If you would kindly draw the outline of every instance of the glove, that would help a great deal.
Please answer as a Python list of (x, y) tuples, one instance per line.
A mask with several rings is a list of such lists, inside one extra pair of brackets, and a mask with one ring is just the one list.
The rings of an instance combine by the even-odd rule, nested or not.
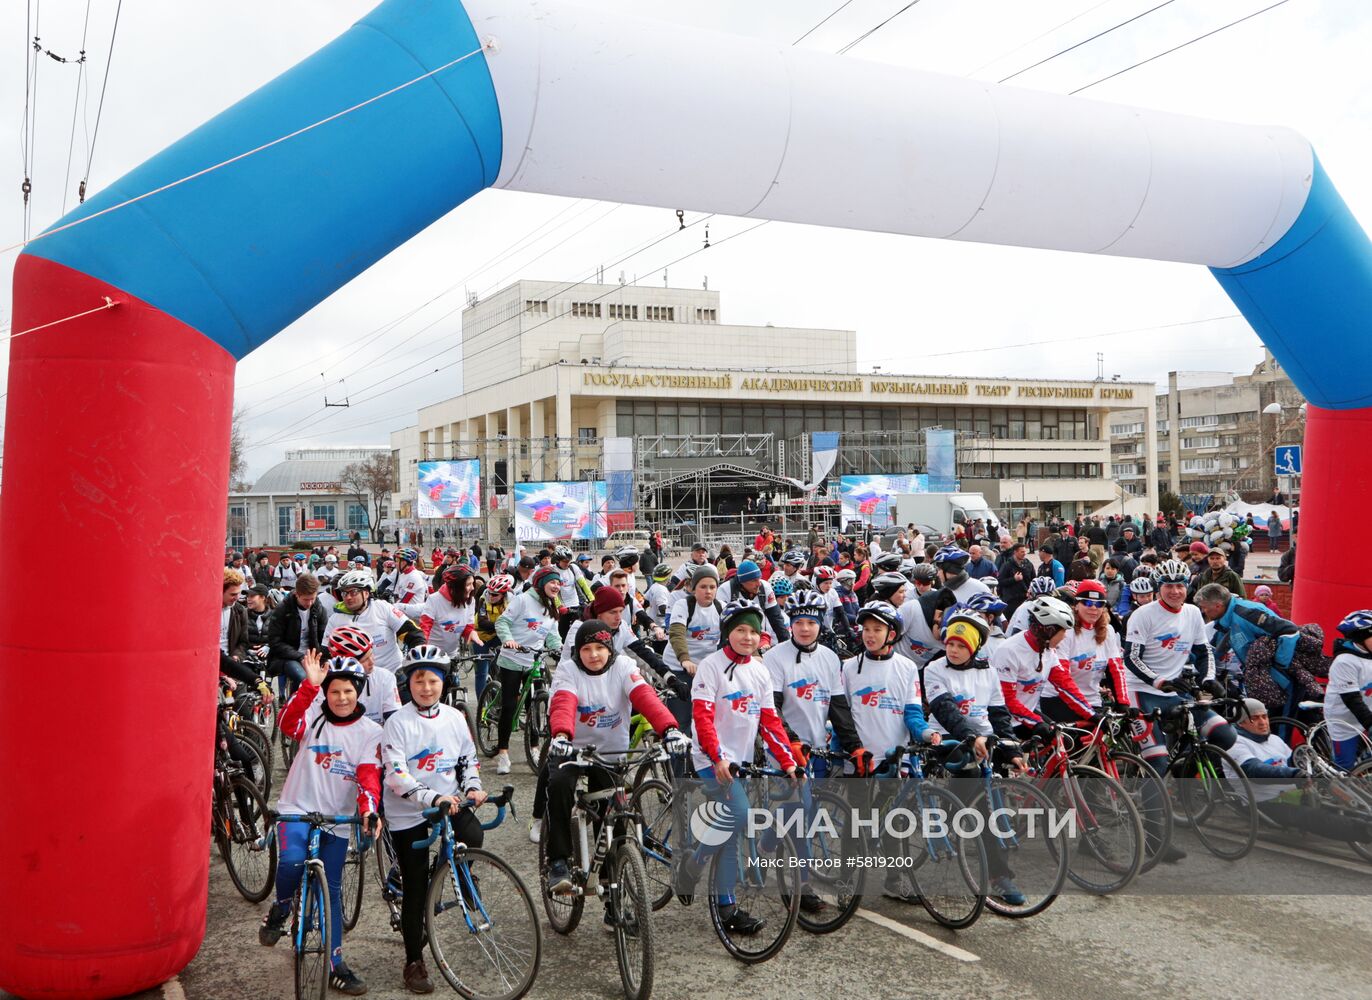
[(691, 747), (691, 741), (680, 729), (673, 727), (667, 729), (663, 735), (663, 744), (668, 753), (679, 756), (688, 753)]
[(790, 741), (790, 748), (792, 756), (795, 761), (798, 768), (803, 768), (807, 765), (808, 757), (805, 751), (805, 747), (803, 743), (797, 740)]
[(870, 776), (874, 772), (873, 755), (863, 747), (860, 746), (850, 753), (849, 758), (854, 766), (856, 775), (860, 777)]
[(1161, 693), (1175, 693), (1177, 689), (1175, 685), (1171, 681), (1163, 680), (1159, 680), (1154, 683), (1154, 685)]
[(677, 676), (672, 675), (668, 677), (666, 684), (669, 691), (678, 698), (689, 701), (691, 697), (691, 691), (689, 683)]
[(1221, 698), (1225, 696), (1225, 690), (1223, 685), (1218, 681), (1214, 679), (1207, 679), (1200, 684), (1201, 690), (1211, 695), (1216, 698)]
[(549, 747), (549, 752), (551, 756), (564, 759), (572, 757), (575, 753), (575, 749), (569, 737), (564, 734), (557, 734), (551, 739)]
[(1039, 721), (1033, 725), (1031, 735), (1037, 740), (1045, 744), (1051, 744), (1054, 738), (1055, 730), (1051, 725), (1043, 721)]

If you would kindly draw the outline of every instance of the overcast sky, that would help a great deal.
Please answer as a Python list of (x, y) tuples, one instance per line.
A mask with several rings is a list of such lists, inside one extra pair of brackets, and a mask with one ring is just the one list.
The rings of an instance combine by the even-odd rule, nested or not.
[[(908, 238), (774, 223), (670, 268), (671, 285), (719, 289), (723, 322), (856, 329), (861, 367), (922, 374), (1092, 378), (1102, 351), (1107, 375), (1165, 383), (1168, 370), (1246, 372), (1262, 356), (1259, 341), (1203, 267)], [(460, 366), (428, 373), (459, 358), (460, 314), (466, 288), (484, 295), (517, 277), (570, 281), (590, 278), (598, 265), (660, 287), (663, 265), (700, 246), (700, 229), (691, 229), (619, 264), (620, 257), (676, 227), (672, 211), (486, 191), (420, 234), (243, 361), (237, 372), (237, 406), (246, 407), (250, 474), (261, 474), (289, 448), (328, 443), (387, 444), (390, 431), (412, 422), (415, 408), (460, 393)], [(1355, 214), (1372, 220), (1372, 5), (1354, 0), (1291, 0), (1269, 12), (1086, 91), (1091, 98), (1243, 122), (1285, 124), (1307, 135)], [(334, 38), (374, 5), (370, 0), (242, 0), (230, 5), (164, 0), (125, 0), (91, 174), (92, 189), (100, 188)], [(995, 81), (1163, 2), (1159, 0), (922, 0), (851, 50), (850, 56)], [(1270, 4), (1274, 0), (1174, 0), (1125, 27), (1015, 78), (1015, 85), (1065, 93)], [(840, 5), (841, 0), (586, 0), (584, 4), (792, 42)], [(0, 156), (0, 247), (21, 239), (24, 0), (0, 3), (0, 128), (8, 148)], [(61, 215), (78, 69), (43, 59), (39, 70), (33, 229), (39, 231)], [(87, 42), (89, 103), (78, 115), (67, 201), (74, 202), (107, 59), (116, 0), (92, 0)], [(800, 44), (834, 52), (905, 6), (905, 0), (854, 0)], [(41, 44), (66, 57), (79, 51), (87, 0), (41, 0)], [(9, 329), (13, 251), (0, 256), (0, 333)], [(374, 401), (354, 408), (323, 410), (326, 381), (329, 400), (380, 382)], [(716, 217), (709, 230), (715, 240), (757, 223)], [(363, 337), (389, 324), (393, 327), (352, 357)]]

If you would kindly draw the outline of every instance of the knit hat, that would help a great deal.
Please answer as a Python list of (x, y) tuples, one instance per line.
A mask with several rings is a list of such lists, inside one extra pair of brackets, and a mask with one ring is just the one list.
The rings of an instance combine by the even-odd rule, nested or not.
[(958, 641), (962, 643), (974, 654), (981, 648), (981, 637), (978, 631), (970, 622), (959, 620), (951, 623), (944, 631), (944, 644), (953, 641)]
[(613, 586), (602, 586), (596, 590), (595, 595), (590, 607), (590, 615), (594, 617), (610, 610), (621, 609), (625, 606), (624, 596)]
[[(611, 657), (615, 656), (614, 636), (610, 629), (599, 621), (591, 620), (582, 625), (578, 630), (574, 641), (573, 652), (573, 658), (578, 665), (582, 665), (580, 655), (583, 648), (588, 645), (598, 643), (606, 647)], [(602, 589), (601, 593), (614, 590), (608, 587)]]
[(1262, 701), (1252, 698), (1244, 698), (1241, 719), (1245, 721), (1257, 715), (1269, 715), (1268, 710), (1266, 705)]
[(559, 570), (553, 566), (547, 566), (537, 569), (533, 574), (531, 580), (531, 588), (537, 593), (542, 594), (544, 585), (554, 579), (561, 581), (561, 575)]
[(758, 564), (751, 560), (744, 560), (738, 565), (736, 577), (740, 583), (760, 579), (761, 577), (761, 570)]
[(719, 576), (716, 566), (706, 563), (698, 566), (693, 569), (690, 576), (692, 586), (701, 579), (708, 578), (712, 579), (718, 582)]

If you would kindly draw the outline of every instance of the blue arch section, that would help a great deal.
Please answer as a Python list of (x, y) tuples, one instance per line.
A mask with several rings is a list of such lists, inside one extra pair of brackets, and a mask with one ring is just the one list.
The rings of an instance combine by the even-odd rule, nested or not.
[(1211, 271), (1311, 404), (1330, 409), (1351, 409), (1372, 406), (1372, 245), (1316, 157), (1311, 189), (1302, 212), (1282, 239), (1262, 255), (1239, 267)]
[[(495, 91), (482, 52), (421, 82), (287, 142), (133, 205), (33, 244), (29, 252), (75, 269), (131, 293), (207, 335), (240, 359), (417, 232), (496, 180), (500, 167), (502, 136)], [(60, 221), (59, 225), (97, 212), (295, 131), (430, 71), (481, 47), (474, 29), (458, 0), (388, 0), (315, 55), (272, 81), (128, 174)]]

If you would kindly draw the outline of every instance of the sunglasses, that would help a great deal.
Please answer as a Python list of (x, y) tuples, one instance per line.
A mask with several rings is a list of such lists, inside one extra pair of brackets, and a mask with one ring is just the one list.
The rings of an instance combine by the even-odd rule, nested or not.
[(1084, 607), (1097, 608), (1102, 608), (1106, 606), (1106, 602), (1098, 599), (1079, 599), (1079, 603)]

